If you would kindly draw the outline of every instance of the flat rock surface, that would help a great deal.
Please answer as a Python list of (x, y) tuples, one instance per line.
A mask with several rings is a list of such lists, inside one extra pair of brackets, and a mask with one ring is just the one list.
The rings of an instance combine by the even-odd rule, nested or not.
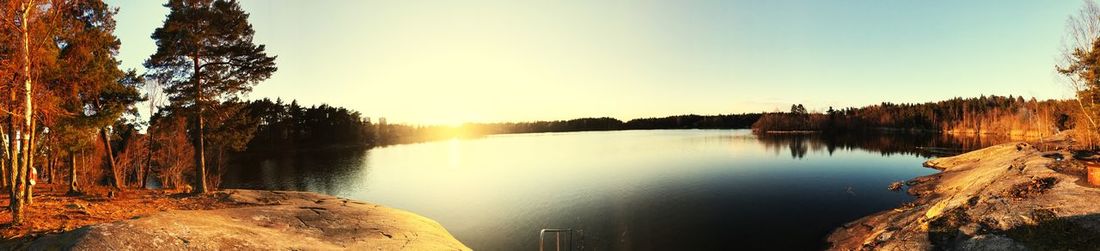
[(372, 204), (312, 193), (246, 190), (225, 190), (225, 198), (248, 206), (211, 210), (173, 210), (128, 220), (94, 225), (58, 234), (51, 234), (8, 243), (0, 248), (13, 249), (52, 250), (61, 249), (96, 250), (346, 250), (470, 250), (433, 220), (408, 212)]
[(944, 171), (936, 174), (916, 178), (906, 183), (910, 185), (908, 192), (918, 197), (915, 201), (894, 209), (862, 218), (835, 230), (827, 239), (833, 250), (1094, 250), (1100, 247), (1100, 189), (1089, 186), (1084, 180), (1082, 163), (1073, 159), (1061, 160), (1055, 156), (1073, 156), (1068, 152), (1054, 149), (1064, 149), (1065, 142), (1048, 142), (1039, 150), (1034, 146), (1021, 143), (1011, 143), (994, 146), (956, 156), (929, 160), (924, 165)]

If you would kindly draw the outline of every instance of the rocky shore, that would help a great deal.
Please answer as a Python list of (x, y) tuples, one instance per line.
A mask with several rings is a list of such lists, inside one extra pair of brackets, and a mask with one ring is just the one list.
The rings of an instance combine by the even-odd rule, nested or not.
[(408, 212), (367, 203), (314, 193), (246, 190), (228, 190), (218, 192), (217, 197), (226, 202), (241, 205), (228, 208), (208, 210), (171, 210), (120, 221), (91, 225), (64, 232), (19, 238), (0, 243), (0, 249), (63, 250), (73, 249), (80, 250), (470, 250), (446, 231), (441, 225), (430, 219)]
[(1095, 250), (1100, 247), (1100, 188), (1091, 187), (1085, 180), (1083, 163), (1072, 158), (1065, 141), (1053, 141), (1036, 146), (1024, 143), (1009, 143), (990, 147), (955, 156), (928, 160), (925, 165), (943, 172), (906, 181), (907, 192), (918, 197), (915, 201), (892, 210), (874, 214), (846, 224), (826, 237), (832, 250)]

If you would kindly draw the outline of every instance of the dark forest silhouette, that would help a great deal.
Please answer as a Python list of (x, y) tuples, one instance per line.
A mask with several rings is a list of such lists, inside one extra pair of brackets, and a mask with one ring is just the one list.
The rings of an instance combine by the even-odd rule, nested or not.
[(359, 112), (341, 107), (335, 107), (323, 104), (306, 107), (299, 105), (295, 99), (288, 103), (281, 100), (264, 99), (243, 103), (243, 112), (235, 113), (232, 120), (253, 127), (234, 130), (236, 134), (256, 132), (246, 136), (247, 147), (237, 149), (252, 152), (276, 152), (312, 150), (336, 148), (380, 146), (456, 138), (465, 138), (499, 134), (620, 130), (659, 129), (746, 129), (759, 118), (761, 114), (699, 115), (686, 115), (636, 119), (625, 122), (609, 117), (550, 121), (489, 123), (468, 123), (457, 126), (432, 125), (422, 126), (386, 123), (384, 118), (378, 118), (373, 122)]

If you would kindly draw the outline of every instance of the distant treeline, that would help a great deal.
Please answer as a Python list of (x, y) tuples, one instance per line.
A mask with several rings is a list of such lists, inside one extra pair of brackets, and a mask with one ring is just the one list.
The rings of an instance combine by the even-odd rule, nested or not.
[(1022, 97), (1004, 96), (983, 96), (975, 98), (955, 98), (943, 101), (914, 104), (904, 104), (884, 103), (859, 108), (829, 109), (823, 112), (809, 112), (801, 105), (793, 105), (791, 111), (764, 114), (752, 127), (755, 131), (763, 132), (776, 131), (855, 131), (875, 129), (934, 131), (969, 134), (1001, 134), (1023, 136), (1037, 136), (1071, 128), (1074, 124), (1074, 113), (1079, 112), (1072, 101), (1060, 100), (1051, 100), (1039, 101), (1035, 99), (1026, 100)]
[[(1033, 136), (1046, 135), (1073, 127), (1078, 109), (1073, 102), (1062, 100), (1039, 100), (1010, 96), (983, 96), (974, 98), (955, 98), (942, 101), (913, 104), (884, 103), (857, 108), (829, 109), (822, 112), (811, 112), (801, 105), (792, 105), (790, 112), (754, 113), (719, 115), (684, 115), (654, 118), (643, 118), (624, 121), (608, 117), (550, 121), (490, 123), (470, 123), (454, 126), (441, 125), (423, 126), (387, 123), (381, 117), (373, 122), (354, 110), (326, 105), (302, 106), (295, 102), (265, 99), (247, 102), (241, 116), (234, 123), (255, 123), (254, 137), (248, 137), (246, 152), (292, 151), (344, 147), (368, 147), (500, 134), (655, 129), (742, 129), (751, 128), (759, 132), (793, 131), (857, 132), (871, 130), (931, 131), (965, 134), (1000, 134), (1018, 136)], [(250, 130), (235, 130), (242, 133)]]
[(713, 115), (683, 115), (655, 118), (645, 118), (635, 119), (624, 122), (618, 119), (606, 117), (596, 118), (584, 118), (568, 120), (524, 122), (488, 123), (469, 123), (458, 126), (424, 126), (392, 125), (384, 124), (375, 126), (376, 144), (383, 145), (420, 142), (458, 137), (474, 137), (497, 134), (560, 132), (593, 131), (659, 129), (747, 129), (760, 118), (761, 113), (747, 113), (743, 114)]
[(762, 115), (758, 113), (751, 114), (705, 115), (683, 115), (655, 118), (643, 118), (630, 120), (626, 122), (612, 118), (587, 118), (559, 121), (548, 121), (513, 123), (476, 123), (464, 125), (486, 134), (525, 133), (587, 131), (624, 130), (655, 129), (747, 129)]
[[(361, 147), (411, 143), (462, 137), (474, 137), (497, 134), (622, 130), (649, 129), (747, 129), (761, 117), (760, 113), (718, 115), (684, 115), (655, 118), (634, 119), (626, 122), (610, 117), (549, 121), (492, 123), (469, 123), (456, 126), (420, 126), (386, 123), (384, 119), (378, 119), (374, 123), (356, 111), (322, 104), (305, 107), (298, 104), (296, 100), (287, 103), (281, 100), (261, 99), (245, 103), (243, 111), (234, 119), (235, 123), (253, 124), (255, 129), (247, 143), (246, 152), (271, 152), (307, 150), (340, 147)], [(245, 133), (253, 130), (236, 130)]]

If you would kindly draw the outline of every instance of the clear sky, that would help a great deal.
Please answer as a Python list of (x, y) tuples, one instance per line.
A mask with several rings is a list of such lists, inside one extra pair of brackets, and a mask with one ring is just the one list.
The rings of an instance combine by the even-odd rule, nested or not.
[[(673, 1), (505, 0), (498, 1), (242, 0), (256, 31), (255, 42), (267, 45), (268, 53), (277, 55), (278, 72), (255, 88), (248, 98), (279, 97), (308, 105), (324, 103), (355, 109), (372, 118), (383, 116), (391, 121), (422, 124), (543, 120), (606, 116), (624, 119), (682, 114), (713, 114), (785, 110), (793, 103), (804, 103), (810, 110), (891, 102), (921, 102), (986, 94), (1065, 98), (1071, 96), (1052, 69), (1057, 57), (1067, 17), (1079, 8), (1081, 1), (892, 1), (870, 0)], [(117, 34), (122, 41), (122, 66), (142, 69), (141, 64), (156, 48), (149, 34), (161, 25), (167, 10), (156, 0), (107, 0), (119, 9)]]

